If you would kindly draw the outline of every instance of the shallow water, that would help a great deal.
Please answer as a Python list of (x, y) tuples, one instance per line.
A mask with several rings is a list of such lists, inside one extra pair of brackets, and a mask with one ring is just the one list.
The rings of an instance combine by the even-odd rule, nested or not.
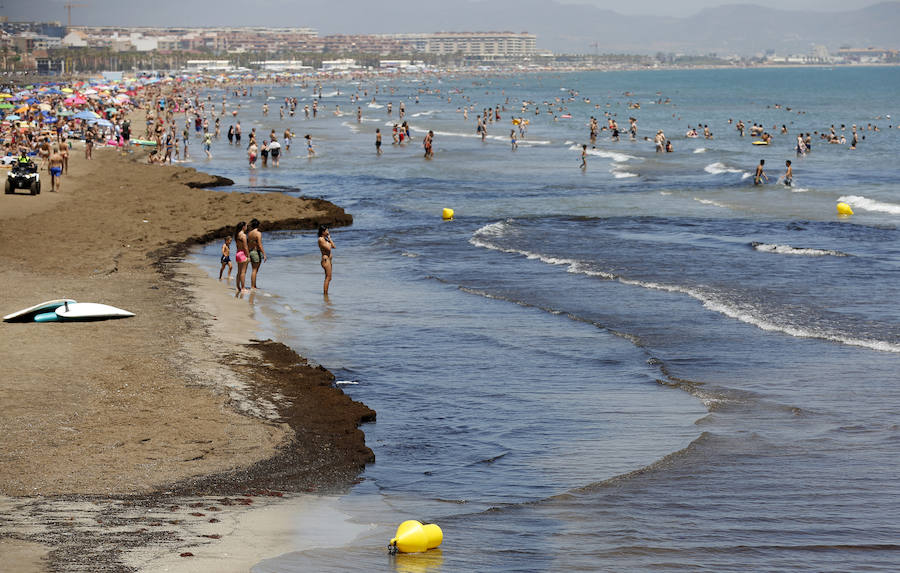
[[(898, 307), (900, 172), (895, 160), (900, 136), (885, 115), (897, 116), (897, 68), (594, 73), (493, 78), (450, 77), (393, 81), (394, 95), (378, 94), (376, 106), (393, 102), (393, 117), (362, 99), (364, 121), (357, 125), (350, 83), (323, 87), (325, 108), (314, 121), (301, 117), (313, 94), (298, 87), (272, 87), (269, 118), (261, 117), (262, 90), (240, 110), (244, 133), (292, 127), (298, 136), (278, 167), (248, 171), (242, 150), (217, 141), (213, 160), (193, 162), (196, 167), (234, 179), (238, 190), (321, 196), (346, 208), (356, 218), (352, 227), (332, 231), (337, 246), (331, 296), (324, 301), (314, 234), (268, 232), (260, 285), (269, 296), (254, 299), (277, 337), (334, 371), (346, 392), (378, 411), (378, 422), (363, 427), (377, 458), (341, 505), (371, 530), (353, 546), (289, 554), (258, 564), (254, 571), (405, 570), (748, 570), (886, 570), (899, 561), (900, 314)], [(389, 559), (384, 548), (397, 523), (411, 517), (438, 522), (446, 540), (440, 553)], [(583, 173), (578, 167), (588, 116), (606, 112), (639, 119), (638, 141), (611, 142), (603, 131)], [(855, 151), (817, 142), (805, 158), (793, 154), (795, 132), (877, 124)], [(524, 98), (540, 102), (567, 97), (564, 120), (528, 109), (529, 135), (511, 152), (508, 120)], [(753, 186), (748, 176), (763, 157), (774, 182), (787, 158), (794, 161), (794, 185)], [(762, 122), (777, 139), (762, 150), (737, 134), (727, 119)], [(391, 146), (389, 129), (403, 100), (416, 138), (407, 146)], [(473, 123), (482, 108), (505, 103), (507, 110), (482, 144)], [(643, 137), (665, 129), (677, 151), (659, 156)], [(280, 122), (276, 107), (286, 94), (301, 98), (298, 117)], [(435, 160), (421, 159), (421, 133), (435, 130)], [(715, 139), (686, 139), (685, 130), (699, 122), (711, 126)], [(197, 264), (216, 272), (217, 244), (198, 255)], [(299, 140), (310, 132), (318, 155), (309, 160)], [(385, 155), (374, 156), (374, 128), (384, 131)], [(849, 218), (836, 216), (835, 203), (848, 201), (857, 213)], [(455, 208), (456, 221), (440, 221), (442, 207)], [(473, 103), (467, 123), (457, 110)], [(347, 114), (332, 116), (335, 103)], [(789, 136), (771, 129), (785, 124)]]

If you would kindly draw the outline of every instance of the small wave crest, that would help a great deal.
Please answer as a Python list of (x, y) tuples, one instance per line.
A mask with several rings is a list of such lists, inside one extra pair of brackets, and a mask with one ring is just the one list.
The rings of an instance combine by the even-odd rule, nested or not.
[(781, 254), (807, 256), (817, 257), (824, 256), (832, 256), (843, 257), (850, 256), (839, 251), (808, 248), (801, 248), (788, 245), (769, 244), (758, 242), (750, 243), (755, 250), (762, 252)]
[(695, 154), (704, 153), (708, 150), (706, 148), (700, 147), (702, 148), (695, 149), (693, 152)]
[(617, 179), (630, 178), (637, 177), (639, 176), (635, 173), (625, 170), (621, 168), (620, 164), (617, 163), (615, 166), (610, 169), (610, 173)]
[(895, 215), (900, 215), (900, 204), (888, 203), (878, 201), (861, 196), (842, 196), (837, 201), (847, 203), (855, 208), (859, 208), (870, 211), (875, 211), (887, 213)]
[(595, 270), (586, 262), (573, 259), (553, 256), (520, 249), (499, 246), (495, 240), (507, 237), (512, 231), (513, 218), (500, 222), (488, 224), (475, 231), (469, 241), (474, 246), (521, 256), (553, 265), (566, 266), (567, 272), (597, 277), (607, 280), (615, 280), (623, 284), (667, 292), (684, 294), (697, 300), (707, 309), (770, 332), (779, 332), (793, 337), (818, 339), (885, 352), (900, 353), (900, 344), (882, 340), (856, 337), (830, 328), (822, 328), (812, 325), (799, 325), (769, 315), (762, 309), (736, 301), (727, 300), (727, 296), (706, 289), (627, 278), (616, 274)]
[(721, 162), (714, 162), (704, 167), (704, 172), (714, 175), (719, 175), (727, 173), (734, 174), (742, 173), (742, 179), (746, 179), (751, 174), (742, 170), (729, 167)]
[[(637, 158), (633, 156), (618, 152), (603, 150), (595, 148), (590, 148), (585, 152), (589, 155), (610, 159), (618, 163), (625, 162)], [(573, 145), (569, 147), (569, 151), (581, 151), (581, 146), (577, 145)]]
[(722, 208), (730, 208), (726, 205), (712, 200), (694, 197), (694, 200), (702, 204), (715, 206)]

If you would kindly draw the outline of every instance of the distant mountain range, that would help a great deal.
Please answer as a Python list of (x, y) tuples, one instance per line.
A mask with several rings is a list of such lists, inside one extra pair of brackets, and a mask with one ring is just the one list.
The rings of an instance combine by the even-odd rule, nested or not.
[[(190, 0), (158, 0), (150, 4), (105, 0), (94, 0), (86, 4), (74, 4), (73, 23), (80, 25), (161, 26), (228, 26), (313, 27), (323, 34), (364, 34), (419, 33), (443, 31), (527, 31), (536, 35), (538, 48), (561, 53), (633, 53), (680, 52), (692, 54), (751, 55), (773, 49), (777, 54), (808, 53), (813, 45), (824, 45), (834, 52), (839, 46), (900, 48), (900, 0), (839, 12), (785, 11), (748, 4), (735, 4), (706, 9), (687, 17), (640, 16), (626, 15), (584, 4), (564, 4), (565, 0), (464, 0), (460, 1), (396, 0), (375, 3), (370, 0), (332, 0), (320, 3), (291, 0)], [(64, 19), (62, 2), (49, 11), (45, 2), (11, 3), (9, 19)]]
[[(356, 14), (366, 14), (366, 22), (353, 22), (353, 33), (374, 33), (453, 31), (527, 31), (538, 36), (538, 48), (567, 53), (633, 53), (682, 52), (696, 54), (708, 53), (750, 55), (774, 49), (778, 54), (808, 53), (813, 45), (824, 45), (832, 52), (841, 46), (900, 48), (900, 2), (888, 2), (841, 12), (787, 11), (746, 4), (735, 4), (706, 9), (688, 17), (633, 16), (582, 4), (570, 5), (551, 0), (492, 0), (484, 2), (448, 3), (443, 7), (416, 8), (413, 2), (398, 0), (373, 6), (369, 1), (353, 0), (350, 4), (359, 4)], [(346, 31), (354, 13), (342, 9), (339, 15), (320, 14), (317, 22), (309, 22), (323, 33)]]

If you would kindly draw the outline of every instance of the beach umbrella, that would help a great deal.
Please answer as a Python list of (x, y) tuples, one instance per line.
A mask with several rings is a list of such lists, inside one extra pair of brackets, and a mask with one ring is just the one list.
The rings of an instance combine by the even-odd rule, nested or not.
[(0, 98), (9, 98), (13, 97), (12, 94), (6, 93), (0, 93)]
[(94, 120), (89, 120), (89, 122), (104, 127), (112, 127), (113, 125), (110, 121), (103, 119), (98, 119)]
[(60, 90), (64, 93), (70, 93), (68, 94), (74, 93), (74, 90), (70, 88), (67, 87)]
[(0, 104), (0, 109), (9, 109), (14, 107), (13, 105), (5, 102), (1, 103)]
[(21, 119), (21, 117), (17, 115), (13, 114), (5, 117), (4, 119), (10, 121), (15, 121)]
[(26, 103), (31, 104), (36, 104), (40, 103), (40, 100), (36, 98), (33, 97), (26, 100)]
[(72, 116), (77, 119), (88, 120), (95, 120), (99, 118), (99, 115), (91, 111), (84, 110), (77, 113)]
[(66, 117), (71, 115), (74, 113), (68, 110), (58, 111), (57, 115), (60, 116)]
[(118, 111), (118, 109), (114, 107), (111, 107), (104, 110), (104, 111), (108, 113), (117, 113)]
[(45, 111), (49, 111), (52, 109), (50, 105), (51, 104), (43, 103), (42, 103), (38, 105), (38, 107), (39, 109)]
[(57, 122), (57, 118), (50, 116), (45, 116), (43, 120), (43, 123), (53, 123)]

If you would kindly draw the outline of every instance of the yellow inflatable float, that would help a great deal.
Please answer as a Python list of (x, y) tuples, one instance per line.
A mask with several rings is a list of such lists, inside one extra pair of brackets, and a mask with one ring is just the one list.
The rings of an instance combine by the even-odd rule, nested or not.
[(394, 537), (389, 541), (389, 551), (392, 553), (419, 553), (436, 548), (442, 543), (443, 537), (442, 530), (435, 524), (424, 524), (416, 520), (407, 520), (400, 524)]
[(839, 215), (849, 216), (854, 214), (852, 209), (849, 204), (843, 202), (839, 202), (836, 207), (837, 211)]
[(442, 216), (443, 220), (452, 220), (454, 217), (454, 210), (450, 208), (444, 208), (442, 211)]

